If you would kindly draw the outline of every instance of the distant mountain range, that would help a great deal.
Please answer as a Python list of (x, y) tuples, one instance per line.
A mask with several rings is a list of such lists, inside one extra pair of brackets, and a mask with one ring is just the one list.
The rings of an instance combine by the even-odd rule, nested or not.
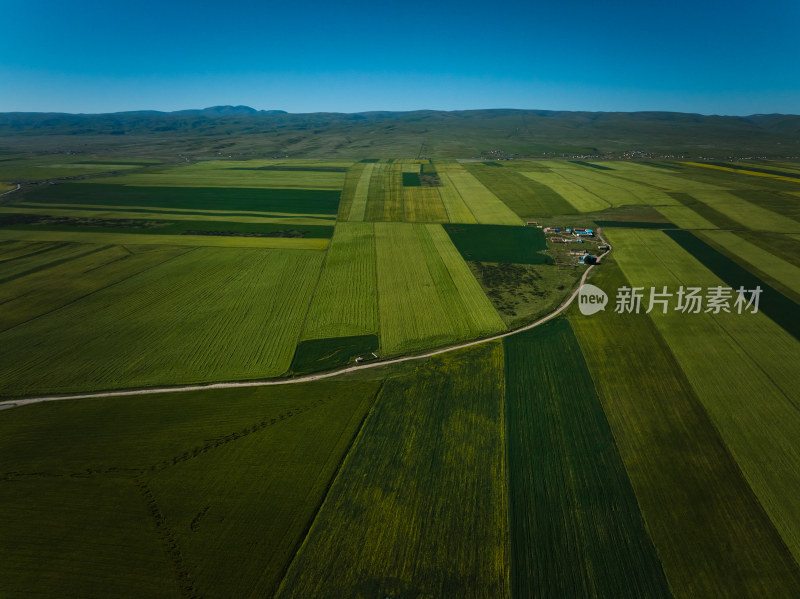
[(112, 144), (114, 148), (158, 142), (160, 147), (198, 154), (324, 156), (348, 157), (422, 155), (443, 157), (577, 155), (619, 156), (637, 152), (648, 154), (726, 157), (741, 156), (800, 157), (800, 115), (760, 114), (745, 116), (721, 116), (666, 112), (585, 112), (503, 109), (452, 111), (421, 110), (404, 112), (322, 113), (294, 114), (279, 110), (257, 110), (247, 106), (216, 106), (203, 109), (170, 112), (138, 111), (103, 114), (30, 113), (0, 113), (0, 150), (10, 151), (22, 147), (31, 147), (34, 137), (50, 148), (70, 147), (77, 135), (90, 150)]

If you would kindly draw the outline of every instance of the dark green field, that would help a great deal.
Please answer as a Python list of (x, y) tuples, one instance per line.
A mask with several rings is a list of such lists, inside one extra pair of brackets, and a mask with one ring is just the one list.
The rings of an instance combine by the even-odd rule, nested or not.
[(336, 215), (341, 192), (333, 190), (210, 188), (144, 187), (119, 185), (69, 183), (44, 187), (25, 194), (26, 202), (57, 204), (74, 204), (172, 208), (188, 210), (227, 210), (260, 212), (325, 214)]
[(512, 591), (516, 597), (594, 597), (611, 599), (672, 596), (640, 513), (638, 505), (578, 343), (567, 320), (557, 319), (537, 329), (505, 339), (505, 350), (507, 434), (509, 469)]
[(402, 172), (402, 183), (404, 187), (417, 187), (421, 185), (420, 177), (418, 173), (414, 173)]
[(267, 223), (244, 223), (225, 221), (176, 221), (86, 218), (74, 217), (53, 217), (38, 215), (15, 214), (13, 215), (0, 215), (0, 228), (11, 230), (34, 230), (133, 233), (142, 233), (166, 235), (254, 236), (269, 237), (287, 237), (330, 238), (335, 227), (326, 225), (310, 225)]
[(376, 352), (379, 346), (378, 335), (362, 335), (358, 336), (308, 340), (298, 344), (291, 368), (291, 372), (299, 374), (331, 369), (348, 364), (352, 359), (359, 356), (370, 357), (372, 352)]
[(553, 261), (550, 257), (538, 252), (547, 248), (543, 234), (540, 229), (533, 227), (494, 225), (449, 224), (444, 227), (456, 247), (465, 259), (471, 261), (529, 264), (546, 264)]
[(610, 167), (601, 165), (587, 162), (581, 161), (572, 160), (571, 163), (580, 165), (600, 170), (614, 170)]

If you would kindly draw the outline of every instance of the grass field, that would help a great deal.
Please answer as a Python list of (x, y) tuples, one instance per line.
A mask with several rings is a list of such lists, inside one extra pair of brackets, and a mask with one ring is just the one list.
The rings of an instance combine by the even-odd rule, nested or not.
[(393, 355), (504, 330), (505, 326), (444, 230), (438, 225), (419, 225), (388, 223), (375, 223), (375, 235), (377, 259), (378, 300), (380, 319), (381, 348), (384, 354)]
[(304, 543), (288, 571), (276, 597), (471, 597), (491, 599), (508, 597), (508, 562), (506, 540), (508, 533), (504, 450), (502, 348), (497, 343), (423, 362), (411, 375), (389, 379), (336, 479)]
[[(322, 252), (198, 248), (92, 293), (68, 305), (0, 334), (0, 360), (5, 366), (2, 373), (2, 389), (5, 396), (217, 380), (277, 376), (288, 370), (323, 260)], [(24, 277), (3, 285), (13, 294), (26, 282)]]
[(577, 341), (567, 321), (560, 318), (540, 328), (505, 339), (506, 411), (508, 454), (511, 578), (514, 597), (672, 597), (656, 553), (645, 528), (635, 497)]
[(4, 507), (0, 516), (4, 535), (0, 547), (0, 591), (5, 596), (118, 597), (217, 597), (271, 595), (324, 496), (329, 483), (373, 401), (381, 383), (352, 381), (271, 388), (206, 391), (185, 394), (144, 396), (132, 402), (126, 399), (66, 402), (4, 412), (0, 424), (0, 491)]
[[(640, 314), (617, 314), (609, 311), (586, 317), (572, 309), (569, 319), (578, 339), (648, 529), (675, 597), (690, 599), (726, 597), (792, 597), (800, 593), (800, 581), (797, 565), (752, 491), (672, 353), (650, 318)], [(605, 262), (602, 270), (591, 281), (608, 293), (628, 283), (613, 263)]]
[[(800, 436), (800, 398), (797, 393), (795, 364), (800, 357), (800, 343), (763, 314), (685, 314), (671, 312), (650, 315), (752, 488), (795, 559), (800, 555), (800, 502), (795, 491), (800, 485), (800, 454), (796, 441)], [(625, 275), (633, 285), (675, 288), (680, 285), (716, 286), (724, 283), (664, 233), (632, 230), (609, 232), (610, 241), (617, 247), (617, 259)]]

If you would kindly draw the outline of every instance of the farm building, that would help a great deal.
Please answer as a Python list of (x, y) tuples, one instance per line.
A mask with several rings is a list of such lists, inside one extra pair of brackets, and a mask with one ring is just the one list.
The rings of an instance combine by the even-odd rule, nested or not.
[(545, 227), (543, 230), (543, 232), (547, 233), (549, 232), (553, 232), (554, 230), (553, 228), (549, 227)]
[(579, 262), (583, 264), (590, 265), (595, 264), (597, 261), (596, 257), (590, 254), (584, 254), (579, 260)]
[(567, 243), (567, 240), (559, 237), (553, 237), (549, 240), (552, 241), (554, 243)]
[(569, 252), (572, 255), (583, 255), (587, 253), (586, 250), (582, 249), (570, 249)]
[(536, 221), (529, 221), (525, 223), (527, 224), (525, 225), (530, 226), (538, 226), (538, 222)]

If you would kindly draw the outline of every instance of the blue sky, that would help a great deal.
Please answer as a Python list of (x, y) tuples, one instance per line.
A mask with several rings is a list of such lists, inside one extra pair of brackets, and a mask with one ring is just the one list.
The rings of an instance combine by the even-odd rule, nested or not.
[(570, 2), (346, 2), (330, 3), (163, 1), (118, 2), (31, 0), (0, 0), (4, 25), (0, 41), (0, 111), (107, 112), (144, 109), (174, 110), (224, 104), (245, 104), (261, 109), (282, 109), (292, 112), (437, 109), (520, 108), (563, 110), (669, 110), (709, 114), (800, 113), (800, 1), (777, 0), (759, 5), (739, 0), (724, 2), (674, 0)]

